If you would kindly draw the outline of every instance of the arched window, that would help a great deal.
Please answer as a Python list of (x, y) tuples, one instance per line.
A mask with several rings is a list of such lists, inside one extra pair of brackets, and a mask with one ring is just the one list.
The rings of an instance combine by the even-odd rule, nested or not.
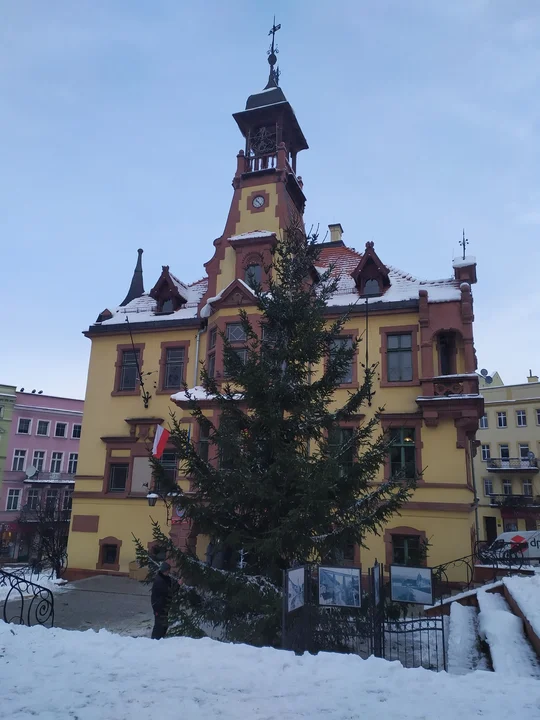
[(438, 337), (439, 371), (441, 376), (448, 375), (453, 375), (457, 373), (456, 361), (457, 351), (456, 332), (441, 332)]
[(244, 279), (247, 284), (251, 286), (255, 285), (260, 284), (262, 276), (262, 268), (260, 264), (249, 264), (245, 270), (245, 274)]
[(378, 279), (367, 279), (364, 285), (363, 294), (368, 296), (372, 295), (376, 295), (380, 294), (380, 287)]

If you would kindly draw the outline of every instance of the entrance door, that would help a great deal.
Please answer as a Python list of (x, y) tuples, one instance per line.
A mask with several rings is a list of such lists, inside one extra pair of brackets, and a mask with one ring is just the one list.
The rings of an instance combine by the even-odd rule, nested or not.
[(485, 534), (487, 542), (491, 544), (494, 542), (498, 534), (497, 529), (497, 518), (490, 516), (485, 516), (484, 519)]

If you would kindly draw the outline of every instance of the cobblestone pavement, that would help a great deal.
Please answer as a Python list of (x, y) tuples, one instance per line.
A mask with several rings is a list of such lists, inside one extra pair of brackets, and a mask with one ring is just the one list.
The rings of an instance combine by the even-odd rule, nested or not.
[(124, 577), (108, 576), (97, 576), (71, 583), (62, 591), (55, 593), (55, 626), (69, 630), (104, 629), (123, 635), (140, 636), (150, 636), (153, 622), (150, 600), (150, 587), (135, 580)]

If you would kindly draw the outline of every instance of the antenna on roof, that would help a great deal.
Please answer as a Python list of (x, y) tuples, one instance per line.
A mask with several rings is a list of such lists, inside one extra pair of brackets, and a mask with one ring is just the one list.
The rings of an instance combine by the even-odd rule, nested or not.
[(463, 228), (463, 232), (462, 239), (459, 243), (459, 244), (462, 248), (462, 257), (464, 261), (466, 257), (466, 247), (469, 243), (469, 240), (465, 238), (465, 232)]

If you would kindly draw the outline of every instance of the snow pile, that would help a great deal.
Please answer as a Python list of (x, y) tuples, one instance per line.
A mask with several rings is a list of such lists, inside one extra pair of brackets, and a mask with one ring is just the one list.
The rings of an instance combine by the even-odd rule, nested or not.
[(512, 678), (534, 677), (540, 679), (540, 668), (536, 655), (524, 635), (522, 620), (513, 614), (503, 596), (497, 593), (489, 593), (482, 589), (478, 591), (479, 612), (479, 628), (480, 636), (488, 642), (494, 669), (497, 673), (503, 673), (505, 677)]
[(529, 622), (537, 636), (540, 637), (540, 574), (536, 574), (532, 577), (520, 577), (516, 576), (505, 578), (504, 583), (522, 612)]
[(299, 657), (284, 651), (218, 643), (209, 639), (197, 640), (174, 638), (161, 641), (122, 637), (103, 631), (71, 632), (57, 629), (27, 628), (0, 623), (0, 652), (2, 667), (2, 718), (13, 720), (34, 717), (53, 720), (148, 720), (153, 717), (162, 720), (239, 720), (288, 720), (313, 719), (338, 720), (385, 717), (403, 720), (424, 719), (450, 720), (482, 716), (497, 720), (505, 718), (540, 718), (540, 682), (528, 678), (498, 676), (492, 673), (477, 672), (461, 677), (419, 669), (406, 670), (398, 663), (373, 658), (363, 660), (356, 656), (324, 654)]
[(464, 606), (456, 602), (451, 605), (448, 647), (448, 671), (453, 674), (462, 675), (477, 669), (486, 669), (487, 665), (484, 658), (480, 653), (478, 647), (477, 614), (476, 608), (471, 606)]
[[(33, 590), (31, 586), (26, 586), (24, 580), (34, 583), (50, 590), (54, 593), (61, 592), (72, 588), (64, 581), (66, 580), (51, 578), (49, 573), (31, 573), (29, 570), (21, 571), (21, 568), (13, 568), (3, 567), (6, 572), (23, 579), (23, 583), (19, 587), (24, 596), (33, 594)], [(0, 584), (0, 601), (4, 600), (11, 591), (11, 583), (6, 579), (5, 584)], [(19, 589), (14, 588), (9, 598), (14, 600), (20, 598)]]

